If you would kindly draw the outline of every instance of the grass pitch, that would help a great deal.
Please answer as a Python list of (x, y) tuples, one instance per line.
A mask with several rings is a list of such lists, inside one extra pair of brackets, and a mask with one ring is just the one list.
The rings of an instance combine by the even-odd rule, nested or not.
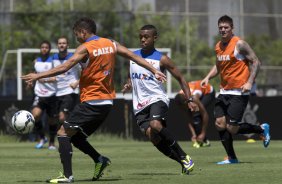
[[(282, 141), (272, 141), (267, 149), (263, 148), (262, 142), (258, 141), (255, 143), (247, 143), (244, 141), (235, 141), (234, 143), (237, 155), (241, 163), (230, 165), (216, 165), (215, 163), (222, 160), (225, 154), (222, 146), (219, 141), (213, 141), (211, 147), (198, 149), (192, 148), (191, 142), (179, 142), (185, 151), (191, 156), (195, 163), (194, 171), (189, 175), (181, 175), (181, 169), (180, 165), (164, 156), (160, 153), (148, 142), (140, 142), (116, 138), (90, 137), (91, 144), (95, 146), (98, 151), (111, 159), (112, 163), (106, 170), (104, 176), (99, 180), (94, 182), (105, 184), (111, 183), (118, 184), (182, 184), (239, 184), (264, 184), (268, 183), (275, 184), (281, 184), (282, 178), (282, 156), (281, 152), (282, 148)], [(26, 142), (2, 141), (0, 144), (0, 183), (44, 183), (46, 179), (57, 176), (61, 168), (58, 152), (45, 149), (38, 150), (34, 149), (35, 143)], [(76, 149), (74, 149), (73, 160), (73, 170), (75, 179), (75, 183), (91, 183), (94, 165), (91, 159)]]

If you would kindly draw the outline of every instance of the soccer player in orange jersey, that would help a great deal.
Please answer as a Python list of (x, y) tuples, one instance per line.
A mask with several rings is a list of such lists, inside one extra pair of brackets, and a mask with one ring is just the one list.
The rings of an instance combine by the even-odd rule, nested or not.
[(98, 180), (103, 173), (103, 170), (110, 164), (110, 160), (107, 157), (103, 156), (88, 143), (87, 137), (97, 130), (97, 129), (104, 121), (111, 109), (115, 95), (113, 77), (115, 62), (115, 58), (117, 54), (135, 62), (151, 71), (154, 77), (161, 81), (165, 81), (166, 79), (164, 74), (156, 69), (142, 58), (136, 55), (117, 42), (109, 39), (100, 37), (96, 35), (96, 23), (91, 18), (82, 18), (75, 22), (73, 29), (75, 35), (77, 39), (81, 44), (76, 50), (73, 56), (69, 58), (66, 62), (48, 71), (36, 74), (32, 73), (21, 77), (27, 82), (31, 82), (47, 76), (53, 76), (64, 73), (80, 62), (82, 68), (79, 86), (80, 88), (80, 97), (81, 103), (75, 106), (74, 110), (69, 115), (64, 123), (57, 132), (59, 145), (59, 150), (62, 166), (63, 164), (64, 173), (57, 178), (48, 180), (46, 181), (50, 183), (70, 183), (74, 182), (72, 171), (72, 164), (71, 160), (72, 156), (72, 148), (71, 143), (81, 151), (91, 157), (95, 163), (94, 175), (92, 180)]
[(190, 131), (192, 135), (191, 140), (193, 143), (193, 147), (195, 148), (206, 147), (210, 146), (210, 142), (207, 138), (206, 133), (208, 125), (209, 118), (208, 114), (206, 110), (210, 105), (213, 105), (215, 98), (215, 92), (212, 85), (209, 84), (204, 87), (201, 86), (201, 80), (195, 80), (197, 81), (192, 81), (188, 82), (189, 87), (192, 95), (193, 95), (194, 99), (198, 99), (199, 101), (198, 103), (199, 111), (191, 112), (186, 104), (180, 103), (182, 102), (184, 97), (183, 92), (181, 89), (175, 97), (175, 103), (186, 113), (193, 118), (188, 123), (188, 128)]
[(233, 21), (231, 17), (224, 15), (218, 19), (218, 29), (221, 40), (215, 45), (216, 59), (216, 64), (202, 81), (201, 85), (204, 86), (209, 83), (207, 82), (220, 73), (221, 84), (220, 82), (220, 93), (216, 100), (215, 107), (215, 114), (216, 120), (215, 124), (219, 134), (222, 143), (226, 151), (228, 157), (224, 160), (216, 164), (231, 164), (239, 162), (235, 153), (233, 146), (233, 141), (232, 134), (246, 134), (253, 133), (262, 134), (264, 138), (263, 143), (264, 147), (268, 147), (270, 141), (269, 124), (264, 122), (262, 125), (253, 125), (246, 123), (238, 123), (241, 121), (249, 99), (250, 91), (260, 67), (260, 62), (256, 55), (247, 42), (238, 37), (233, 34)]

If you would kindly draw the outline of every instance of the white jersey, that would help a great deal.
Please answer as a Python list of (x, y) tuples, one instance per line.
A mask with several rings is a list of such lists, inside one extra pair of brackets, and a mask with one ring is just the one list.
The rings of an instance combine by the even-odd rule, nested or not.
[[(142, 110), (146, 107), (158, 101), (162, 101), (168, 105), (169, 105), (169, 99), (167, 95), (161, 82), (156, 79), (153, 73), (146, 69), (138, 65), (134, 62), (130, 60), (130, 76), (132, 84), (133, 106), (134, 114), (136, 114)], [(140, 51), (142, 50), (138, 50), (134, 52), (135, 54), (140, 56), (143, 58), (155, 68), (160, 71), (160, 62), (162, 55), (163, 54), (156, 50), (153, 50), (151, 54), (147, 55), (146, 55)]]
[[(79, 93), (79, 89), (78, 85), (77, 88), (73, 89), (70, 85), (70, 84), (75, 82), (80, 79), (79, 78), (80, 67), (79, 64), (76, 65), (66, 72), (62, 74), (56, 76), (57, 84), (57, 89), (56, 96), (61, 96), (74, 93), (77, 94)], [(59, 54), (54, 54), (53, 57), (53, 61), (54, 67), (55, 67), (64, 63), (73, 55), (72, 53), (68, 53), (66, 57), (65, 58), (61, 58), (60, 59)]]
[[(49, 97), (55, 95), (56, 91), (56, 82), (46, 83), (42, 83), (37, 80), (34, 88), (34, 92), (37, 96), (42, 97)], [(39, 57), (35, 60), (35, 64), (34, 66), (36, 73), (39, 73), (47, 71), (53, 68), (54, 67), (52, 62), (52, 58), (50, 55), (45, 61), (40, 57)]]

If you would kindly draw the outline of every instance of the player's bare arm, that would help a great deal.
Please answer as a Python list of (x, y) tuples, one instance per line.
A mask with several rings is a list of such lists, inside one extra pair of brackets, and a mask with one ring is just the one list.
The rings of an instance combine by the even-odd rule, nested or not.
[(203, 87), (203, 88), (208, 84), (210, 79), (211, 79), (218, 75), (219, 72), (217, 71), (219, 71), (217, 67), (217, 65), (214, 65), (211, 69), (207, 75), (201, 82), (201, 87)]
[(250, 63), (250, 75), (248, 79), (248, 82), (243, 86), (242, 87), (243, 93), (244, 91), (248, 91), (250, 90), (255, 79), (257, 75), (261, 64), (258, 58), (252, 49), (249, 45), (248, 43), (243, 40), (239, 40), (236, 46), (236, 49), (237, 47), (239, 53), (245, 56), (246, 60)]
[(27, 82), (31, 82), (39, 79), (42, 78), (50, 77), (58, 75), (63, 73), (67, 71), (74, 66), (81, 60), (88, 55), (88, 52), (85, 46), (81, 45), (76, 49), (76, 50), (74, 54), (69, 60), (62, 64), (45, 72), (39, 73), (32, 73), (25, 75), (24, 74), (21, 78)]
[[(184, 93), (185, 97), (187, 100), (191, 97), (192, 97), (191, 95), (189, 86), (188, 86), (186, 81), (183, 76), (182, 76), (180, 72), (173, 62), (168, 56), (164, 55), (163, 55), (160, 61), (161, 61), (160, 66), (163, 69), (167, 69), (178, 82), (180, 84), (181, 88)], [(199, 108), (198, 107), (195, 103), (188, 103), (188, 105), (191, 110), (191, 111), (195, 111)]]
[(166, 76), (161, 72), (157, 70), (150, 64), (144, 59), (136, 55), (125, 47), (120, 44), (117, 42), (115, 42), (117, 46), (117, 53), (122, 56), (130, 60), (132, 60), (134, 61), (139, 65), (147, 69), (152, 72), (159, 81), (164, 82), (166, 81)]

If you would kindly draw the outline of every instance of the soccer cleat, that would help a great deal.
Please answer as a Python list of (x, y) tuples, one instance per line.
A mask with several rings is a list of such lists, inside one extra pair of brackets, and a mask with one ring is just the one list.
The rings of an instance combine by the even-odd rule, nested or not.
[(103, 174), (104, 169), (111, 164), (111, 162), (109, 158), (102, 156), (101, 156), (97, 159), (99, 159), (99, 163), (98, 161), (95, 165), (94, 177), (93, 175), (92, 181), (95, 181), (99, 179)]
[(192, 172), (193, 171), (194, 163), (189, 155), (186, 155), (185, 159), (181, 160), (182, 166), (182, 174), (186, 174), (189, 175), (191, 171)]
[(53, 145), (49, 145), (48, 148), (50, 150), (56, 150), (56, 147)]
[(217, 162), (218, 165), (231, 164), (235, 164), (239, 163), (238, 159), (231, 159), (228, 157), (226, 157), (223, 161)]
[(73, 176), (71, 176), (68, 178), (66, 178), (60, 171), (60, 176), (58, 176), (58, 177), (54, 179), (49, 179), (45, 181), (48, 183), (73, 183), (74, 181), (74, 180)]
[(35, 148), (38, 149), (44, 148), (43, 147), (43, 145), (48, 142), (48, 138), (47, 140), (46, 136), (43, 140), (42, 138), (38, 144), (36, 144)]
[(205, 141), (199, 145), (202, 147), (210, 147), (211, 145), (209, 140), (207, 140)]
[(265, 148), (267, 148), (270, 142), (271, 137), (270, 134), (270, 125), (267, 123), (263, 123), (261, 126), (263, 130), (263, 144)]
[(200, 148), (200, 144), (196, 141), (192, 143), (194, 144), (192, 146), (195, 148)]

